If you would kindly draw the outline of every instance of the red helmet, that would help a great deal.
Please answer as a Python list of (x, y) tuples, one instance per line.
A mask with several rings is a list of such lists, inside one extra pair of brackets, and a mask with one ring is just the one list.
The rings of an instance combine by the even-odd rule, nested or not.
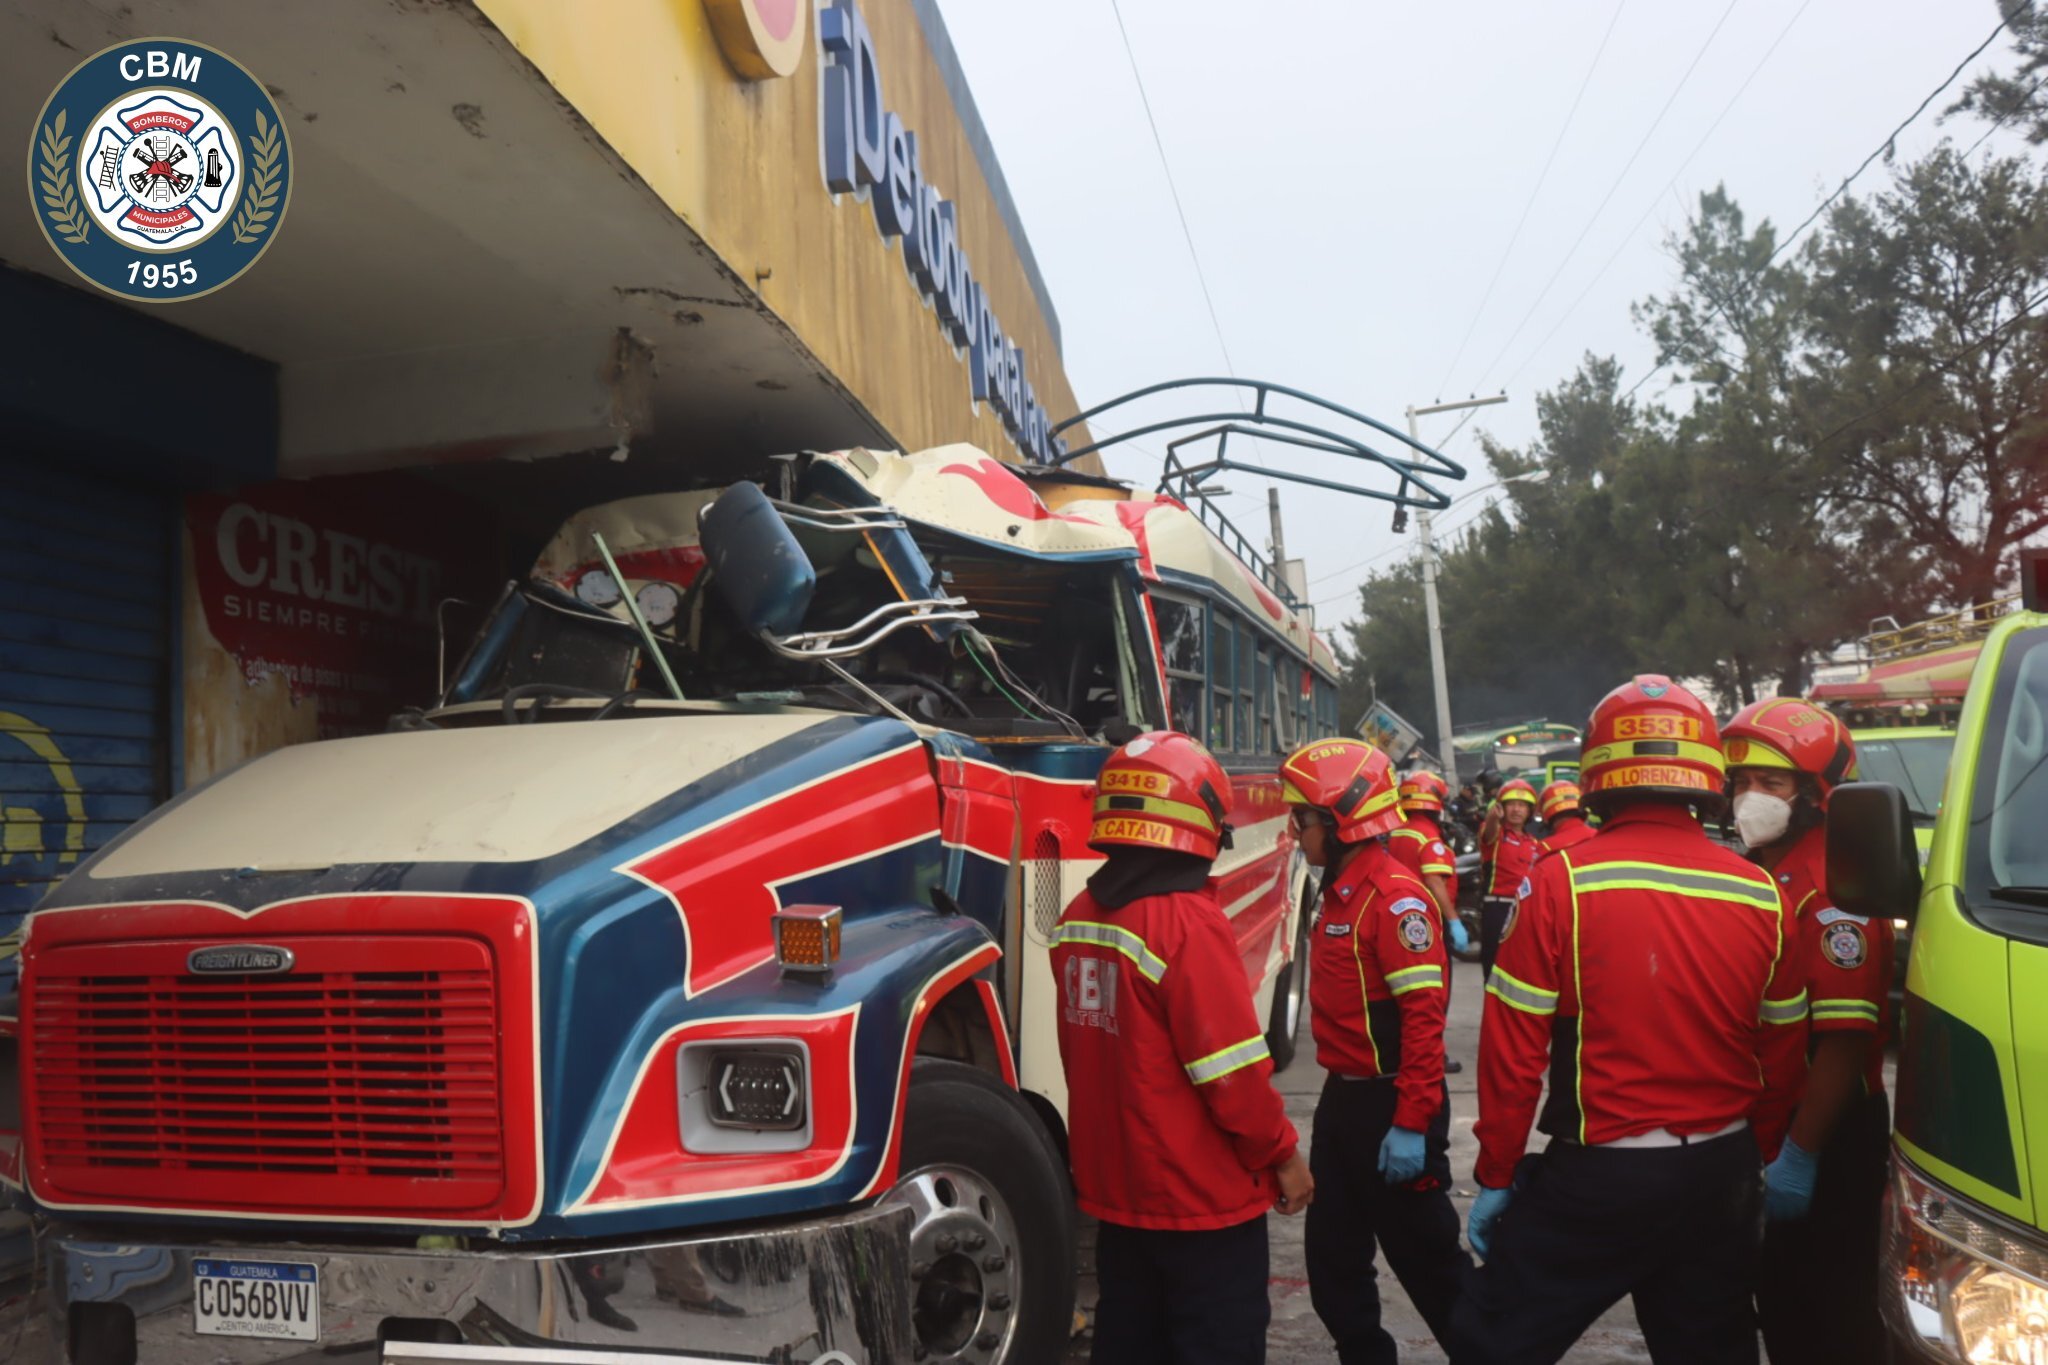
[(1181, 851), (1213, 860), (1227, 841), (1229, 827), (1225, 819), (1233, 800), (1231, 784), (1217, 760), (1193, 738), (1175, 731), (1155, 731), (1137, 736), (1111, 754), (1098, 775), (1088, 846), (1098, 849), (1123, 846)]
[(1429, 771), (1415, 771), (1402, 779), (1398, 788), (1399, 799), (1404, 812), (1423, 811), (1442, 811), (1449, 797), (1449, 788), (1444, 779)]
[(1505, 782), (1495, 796), (1495, 802), (1502, 805), (1511, 801), (1527, 802), (1533, 808), (1539, 805), (1537, 792), (1531, 783), (1524, 779), (1514, 778)]
[(1717, 726), (1711, 710), (1696, 696), (1664, 675), (1640, 675), (1609, 693), (1595, 708), (1583, 739), (1580, 783), (1587, 798), (1604, 798), (1607, 794), (1681, 796), (1717, 812), (1724, 799), (1725, 766)]
[(1739, 711), (1722, 732), (1727, 768), (1756, 767), (1790, 770), (1813, 778), (1823, 804), (1836, 785), (1855, 776), (1857, 752), (1851, 735), (1838, 717), (1812, 703), (1799, 698), (1773, 698), (1751, 704)]
[(1581, 791), (1576, 783), (1560, 780), (1551, 783), (1542, 790), (1539, 800), (1539, 810), (1544, 819), (1551, 820), (1563, 813), (1580, 811), (1581, 805)]
[(1305, 805), (1328, 812), (1336, 820), (1336, 837), (1343, 842), (1358, 842), (1394, 829), (1403, 823), (1398, 794), (1389, 758), (1382, 750), (1358, 740), (1341, 738), (1315, 742), (1297, 749), (1279, 768), (1287, 803)]

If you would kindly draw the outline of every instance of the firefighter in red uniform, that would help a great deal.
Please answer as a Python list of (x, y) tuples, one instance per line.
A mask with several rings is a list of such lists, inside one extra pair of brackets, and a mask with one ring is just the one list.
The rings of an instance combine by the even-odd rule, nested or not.
[(1314, 1183), (1272, 1079), (1273, 1068), (1236, 943), (1208, 878), (1212, 862), (1228, 839), (1229, 781), (1212, 755), (1184, 734), (1157, 731), (1134, 738), (1110, 756), (1099, 775), (1089, 843), (1108, 857), (1057, 923), (1050, 960), (1061, 1003), (1057, 1034), (1069, 1092), (1070, 1155), (1079, 1208), (1101, 1221), (1097, 1256), (1100, 1293), (1092, 1356), (1097, 1365), (1142, 1361), (1252, 1365), (1263, 1361), (1269, 1316), (1266, 1210), (1295, 1214), (1310, 1203)]
[[(1458, 912), (1456, 859), (1442, 834), (1440, 822), (1449, 793), (1447, 784), (1439, 776), (1426, 771), (1416, 771), (1400, 779), (1398, 790), (1404, 823), (1387, 834), (1387, 847), (1399, 861), (1420, 879), (1436, 903), (1451, 952), (1463, 954), (1470, 948), (1470, 934)], [(1462, 1074), (1463, 1063), (1447, 1055), (1445, 1061), (1446, 1074)], [(1451, 980), (1447, 972), (1445, 1010), (1448, 1018)]]
[[(1893, 926), (1836, 909), (1827, 896), (1824, 810), (1835, 785), (1855, 774), (1855, 743), (1837, 717), (1805, 700), (1775, 697), (1742, 709), (1724, 731), (1735, 825), (1752, 858), (1775, 878), (1786, 909), (1795, 922), (1795, 963), (1808, 993), (1810, 1038), (1803, 1086), (1775, 1110), (1792, 1110), (1790, 1132), (1767, 1171), (1767, 1226), (1757, 1302), (1766, 1348), (1774, 1365), (1884, 1359), (1885, 1337), (1878, 1310), (1879, 1244), (1889, 1122), (1883, 1075), (1883, 1030), (1893, 952)], [(1762, 1131), (1767, 1160), (1779, 1134)]]
[(1282, 787), (1306, 859), (1322, 871), (1320, 911), (1310, 947), (1310, 991), (1317, 1060), (1329, 1073), (1316, 1109), (1311, 1161), (1319, 1197), (1308, 1213), (1305, 1248), (1312, 1303), (1335, 1340), (1342, 1365), (1395, 1365), (1398, 1349), (1381, 1324), (1374, 1261), (1376, 1245), (1431, 1330), (1442, 1340), (1470, 1263), (1458, 1243), (1457, 1216), (1448, 1199), (1448, 1094), (1443, 1075), (1447, 963), (1437, 912), (1427, 889), (1390, 854), (1379, 838), (1400, 824), (1399, 796), (1384, 752), (1356, 740), (1333, 739), (1299, 748), (1280, 768)]
[[(1756, 1362), (1757, 1334), (1751, 1298), (1762, 1208), (1761, 1162), (1748, 1119), (1765, 1092), (1797, 1073), (1806, 1002), (1787, 957), (1789, 919), (1768, 876), (1705, 836), (1693, 809), (1720, 809), (1724, 762), (1712, 712), (1689, 692), (1661, 676), (1643, 675), (1614, 690), (1596, 707), (1584, 739), (1581, 781), (1602, 826), (1597, 838), (1539, 861), (1491, 979), (1481, 1038), (1478, 1185), (1468, 1232), (1484, 1262), (1459, 1308), (1451, 1356), (1456, 1365), (1550, 1365), (1612, 1304), (1630, 1295), (1653, 1362)], [(1550, 1095), (1537, 1125), (1553, 1139), (1539, 1156), (1523, 1155), (1547, 1075)]]
[(1454, 951), (1463, 952), (1469, 947), (1469, 934), (1457, 914), (1457, 880), (1455, 857), (1444, 838), (1440, 823), (1449, 791), (1445, 782), (1433, 773), (1418, 771), (1403, 777), (1398, 785), (1399, 803), (1404, 822), (1387, 835), (1389, 851), (1423, 883), (1434, 900)]
[(1490, 974), (1524, 880), (1538, 853), (1537, 840), (1527, 827), (1537, 807), (1537, 794), (1531, 783), (1517, 777), (1502, 784), (1480, 830), (1479, 841), (1484, 856), (1481, 919), (1481, 961), (1483, 977)]
[(1539, 811), (1548, 828), (1546, 835), (1539, 841), (1538, 857), (1574, 846), (1593, 837), (1597, 832), (1585, 819), (1580, 788), (1573, 782), (1560, 780), (1548, 784), (1539, 795)]

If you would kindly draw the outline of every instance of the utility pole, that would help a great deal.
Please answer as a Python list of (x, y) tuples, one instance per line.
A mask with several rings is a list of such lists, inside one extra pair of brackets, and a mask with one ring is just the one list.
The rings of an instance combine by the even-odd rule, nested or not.
[[(1439, 742), (1438, 754), (1447, 780), (1454, 789), (1458, 785), (1452, 737), (1453, 732), (1437, 586), (1438, 562), (1432, 531), (1432, 512), (1420, 509), (1417, 520), (1422, 558), (1422, 572)], [(1406, 409), (1411, 439), (1419, 441), (1418, 416), (1504, 403), (1508, 400), (1504, 393), (1494, 396)]]
[(1269, 512), (1271, 529), (1271, 554), (1276, 573), (1285, 579), (1286, 554), (1284, 544), (1280, 498), (1277, 485), (1269, 484), (1268, 491)]

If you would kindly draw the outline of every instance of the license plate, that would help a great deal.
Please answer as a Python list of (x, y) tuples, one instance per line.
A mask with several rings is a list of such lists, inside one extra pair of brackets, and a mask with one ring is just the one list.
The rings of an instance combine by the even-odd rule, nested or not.
[(320, 1285), (318, 1267), (312, 1264), (221, 1259), (196, 1259), (193, 1264), (195, 1330), (198, 1334), (312, 1342), (319, 1340)]

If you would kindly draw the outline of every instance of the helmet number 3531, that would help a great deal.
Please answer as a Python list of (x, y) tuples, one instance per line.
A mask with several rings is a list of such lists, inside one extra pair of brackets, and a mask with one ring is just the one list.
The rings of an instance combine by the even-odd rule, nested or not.
[(28, 161), (29, 191), (37, 219), (53, 249), (80, 276), (109, 293), (140, 301), (174, 301), (208, 294), (245, 274), (275, 239), (289, 199), (293, 166), (286, 129), (270, 93), (248, 71), (216, 49), (182, 39), (150, 38), (114, 45), (85, 60), (59, 84), (35, 122)]

